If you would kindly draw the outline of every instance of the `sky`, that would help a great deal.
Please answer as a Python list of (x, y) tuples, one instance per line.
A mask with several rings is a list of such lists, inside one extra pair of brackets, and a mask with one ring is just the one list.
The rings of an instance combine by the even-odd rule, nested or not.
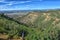
[(0, 10), (35, 10), (48, 9), (60, 9), (60, 0), (0, 0)]

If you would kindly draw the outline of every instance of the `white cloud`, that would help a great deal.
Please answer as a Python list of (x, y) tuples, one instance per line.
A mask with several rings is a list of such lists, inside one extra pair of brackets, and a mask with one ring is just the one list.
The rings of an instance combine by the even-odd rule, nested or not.
[(33, 2), (31, 1), (25, 1), (28, 2)]
[(16, 2), (15, 4), (22, 3), (27, 3), (23, 1), (20, 2)]
[(9, 6), (16, 4), (22, 4), (31, 2), (33, 1), (21, 1), (15, 2), (17, 1), (13, 1), (9, 2), (3, 2), (7, 4), (5, 5), (11, 5)]
[[(6, 5), (0, 5), (0, 10), (13, 10), (13, 8)], [(14, 7), (14, 9), (15, 9), (15, 8)]]
[(0, 0), (0, 2), (4, 2), (6, 0)]
[(6, 5), (0, 5), (0, 10), (2, 10), (6, 9)]
[[(15, 7), (12, 7), (12, 5), (17, 4), (22, 4), (31, 2), (33, 1), (16, 1), (18, 2), (15, 1), (7, 2), (3, 0), (0, 0), (0, 2), (4, 3), (6, 4), (0, 5), (0, 10), (7, 10), (7, 9), (11, 10)], [(28, 7), (30, 5), (25, 5)], [(17, 8), (18, 7), (14, 8), (17, 9)]]
[(15, 3), (13, 2), (15, 4), (24, 3), (33, 2), (31, 1), (22, 1), (16, 2), (15, 0)]
[(44, 0), (39, 0), (42, 1)]
[(31, 2), (33, 1), (12, 1), (8, 2), (4, 0), (0, 0), (1, 3), (6, 3), (2, 5), (9, 5), (10, 6), (16, 4), (22, 4)]
[(14, 5), (10, 3), (8, 4), (5, 5)]
[(28, 7), (31, 5), (26, 5)]

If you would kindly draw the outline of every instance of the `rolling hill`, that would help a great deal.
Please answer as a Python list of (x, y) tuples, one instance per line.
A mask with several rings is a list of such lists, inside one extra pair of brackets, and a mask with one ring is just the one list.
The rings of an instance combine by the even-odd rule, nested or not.
[(16, 19), (8, 17), (7, 15), (1, 14), (0, 15), (0, 34), (3, 35), (1, 34), (6, 35), (8, 36), (7, 39), (9, 38), (9, 39), (13, 38), (11, 39), (15, 38), (19, 39), (17, 38), (22, 38), (22, 34), (24, 36), (23, 39), (28, 40), (60, 40), (60, 10), (47, 10), (49, 11), (44, 11), (38, 12), (40, 11), (36, 12), (38, 11), (32, 11), (28, 13), (28, 14), (21, 17), (16, 18)]

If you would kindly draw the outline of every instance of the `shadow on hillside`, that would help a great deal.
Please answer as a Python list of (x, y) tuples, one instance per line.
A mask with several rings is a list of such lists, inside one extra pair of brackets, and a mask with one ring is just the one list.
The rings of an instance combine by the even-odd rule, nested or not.
[(9, 20), (13, 21), (17, 23), (28, 27), (29, 25), (22, 23), (14, 19), (9, 17), (6, 15), (3, 14), (5, 13), (1, 13), (1, 15), (0, 13), (1, 17), (3, 17)]

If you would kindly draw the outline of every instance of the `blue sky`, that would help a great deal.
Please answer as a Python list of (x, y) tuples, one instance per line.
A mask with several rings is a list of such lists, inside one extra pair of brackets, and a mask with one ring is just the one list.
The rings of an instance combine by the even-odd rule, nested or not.
[(0, 10), (35, 10), (48, 9), (55, 9), (60, 8), (60, 0), (0, 0)]

